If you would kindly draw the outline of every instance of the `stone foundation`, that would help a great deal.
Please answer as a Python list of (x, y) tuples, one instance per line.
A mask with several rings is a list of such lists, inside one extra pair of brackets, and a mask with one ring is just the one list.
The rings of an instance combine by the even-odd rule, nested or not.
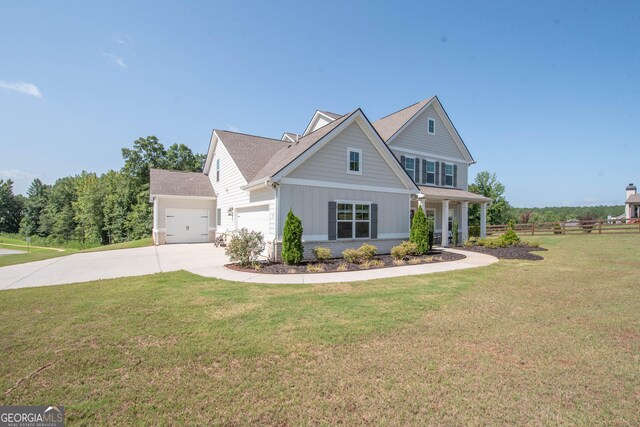
[[(320, 246), (330, 248), (333, 257), (338, 258), (342, 256), (342, 252), (347, 249), (357, 249), (363, 244), (367, 243), (376, 246), (378, 250), (378, 254), (389, 254), (392, 247), (396, 246), (403, 242), (409, 240), (408, 239), (383, 239), (361, 240), (343, 240), (321, 241), (303, 241), (304, 251), (304, 258), (308, 260), (314, 260), (313, 248)], [(276, 246), (277, 256), (277, 260), (280, 261), (282, 246), (282, 242), (277, 242)], [(269, 259), (273, 259), (273, 243), (268, 243), (267, 247)]]

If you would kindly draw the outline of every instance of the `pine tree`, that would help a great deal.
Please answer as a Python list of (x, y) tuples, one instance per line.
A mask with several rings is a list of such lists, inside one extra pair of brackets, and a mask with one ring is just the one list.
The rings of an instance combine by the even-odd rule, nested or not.
[(420, 206), (414, 215), (411, 226), (410, 233), (410, 241), (416, 244), (418, 249), (418, 254), (426, 254), (429, 250), (429, 241), (427, 220), (423, 210)]
[(282, 258), (285, 263), (290, 264), (298, 264), (303, 258), (303, 248), (302, 239), (303, 227), (300, 219), (294, 215), (291, 209), (290, 209), (287, 215), (283, 230), (282, 253)]

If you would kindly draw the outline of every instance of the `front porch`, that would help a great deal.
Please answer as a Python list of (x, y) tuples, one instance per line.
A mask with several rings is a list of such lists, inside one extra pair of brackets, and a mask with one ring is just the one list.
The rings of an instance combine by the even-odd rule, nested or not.
[(458, 220), (458, 233), (459, 241), (463, 242), (469, 238), (468, 209), (470, 203), (480, 204), (480, 237), (486, 237), (486, 222), (487, 206), (491, 199), (480, 195), (457, 189), (425, 186), (419, 186), (420, 193), (412, 196), (411, 203), (411, 216), (415, 213), (417, 209), (423, 209), (426, 215), (434, 219), (434, 242), (444, 247), (448, 247), (452, 239), (451, 231), (454, 219)]

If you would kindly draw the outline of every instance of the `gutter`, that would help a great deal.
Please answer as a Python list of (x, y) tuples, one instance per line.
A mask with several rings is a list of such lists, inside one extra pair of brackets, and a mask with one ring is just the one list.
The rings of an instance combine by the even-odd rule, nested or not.
[(249, 183), (239, 188), (246, 191), (255, 189), (260, 187), (264, 187), (271, 188), (273, 184), (277, 184), (277, 182), (270, 179), (270, 177), (265, 177)]

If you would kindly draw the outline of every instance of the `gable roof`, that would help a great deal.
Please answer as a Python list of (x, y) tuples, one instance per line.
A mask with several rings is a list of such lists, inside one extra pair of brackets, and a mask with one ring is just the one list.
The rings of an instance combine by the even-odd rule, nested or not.
[(202, 173), (157, 169), (150, 169), (150, 195), (152, 200), (154, 196), (166, 195), (171, 196), (204, 197), (213, 198), (215, 194), (208, 176)]
[[(344, 116), (338, 114), (320, 110), (316, 110), (312, 118), (303, 133), (303, 137), (311, 133), (310, 130), (317, 122), (320, 118), (324, 117), (327, 121), (332, 122)], [(319, 128), (315, 129), (318, 130)]]
[(339, 114), (326, 111), (320, 111), (320, 112), (329, 117), (335, 120), (338, 119), (344, 115), (340, 114)]
[(221, 130), (215, 130), (214, 132), (226, 148), (244, 178), (247, 182), (251, 182), (258, 171), (264, 167), (276, 153), (291, 144), (286, 141)]
[(426, 105), (432, 101), (435, 97), (431, 97), (386, 116), (372, 123), (372, 124), (378, 133), (385, 142), (391, 138), (400, 128), (418, 113)]
[(272, 176), (276, 174), (326, 135), (342, 123), (356, 111), (356, 110), (343, 116), (339, 119), (332, 122), (300, 138), (297, 144), (291, 143), (279, 149), (260, 170), (258, 170), (252, 180), (246, 180), (249, 182), (259, 179)]
[(282, 141), (286, 141), (287, 139), (291, 142), (295, 142), (302, 136), (298, 134), (290, 132), (284, 132), (282, 137), (281, 138)]

